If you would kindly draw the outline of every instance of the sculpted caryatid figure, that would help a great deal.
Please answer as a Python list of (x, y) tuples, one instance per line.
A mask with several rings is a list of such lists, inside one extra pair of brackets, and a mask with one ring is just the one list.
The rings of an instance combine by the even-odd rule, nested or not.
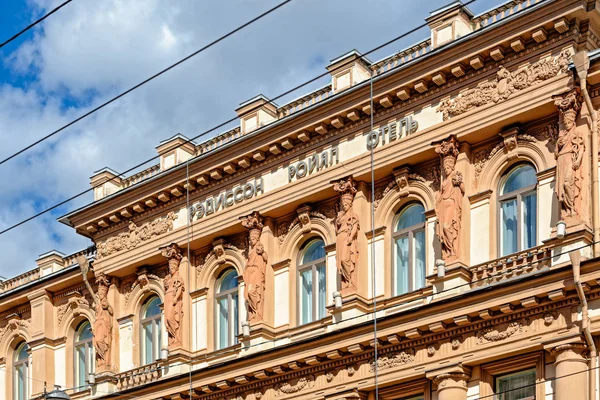
[(462, 202), (465, 191), (462, 174), (455, 170), (456, 161), (459, 151), (459, 144), (455, 136), (451, 136), (448, 140), (443, 141), (436, 147), (436, 151), (440, 156), (441, 162), (442, 178), (439, 192), (436, 196), (436, 208), (437, 220), (436, 233), (441, 243), (442, 251), (442, 256), (445, 261), (451, 261), (456, 259), (459, 254), (459, 240), (462, 216)]
[(575, 88), (561, 95), (554, 96), (556, 106), (559, 111), (559, 132), (555, 149), (555, 157), (557, 161), (555, 192), (559, 200), (561, 220), (571, 221), (580, 217), (581, 213), (581, 205), (582, 183), (583, 179), (581, 166), (585, 150), (585, 145), (582, 132), (576, 125), (576, 120), (581, 104), (579, 96), (579, 89)]
[(83, 255), (77, 256), (77, 261), (80, 267), (85, 285), (93, 297), (93, 306), (95, 310), (95, 319), (92, 324), (93, 344), (95, 350), (96, 368), (98, 372), (106, 371), (111, 369), (111, 358), (112, 336), (114, 312), (108, 301), (108, 290), (110, 286), (110, 279), (103, 273), (96, 273), (97, 293), (95, 294), (87, 278), (88, 273), (90, 270), (89, 260)]
[(164, 308), (166, 329), (168, 334), (168, 344), (169, 348), (181, 346), (182, 342), (183, 301), (183, 295), (185, 288), (183, 280), (179, 273), (179, 266), (182, 258), (182, 254), (178, 245), (174, 243), (162, 249), (162, 255), (168, 259), (169, 274), (163, 280), (165, 295)]
[(243, 273), (243, 278), (245, 285), (245, 291), (244, 296), (246, 301), (248, 312), (248, 319), (250, 323), (263, 320), (264, 298), (266, 271), (268, 257), (260, 240), (263, 226), (263, 219), (261, 215), (255, 211), (242, 220), (242, 225), (249, 230), (249, 246), (247, 263)]
[(93, 343), (95, 350), (96, 365), (99, 370), (104, 369), (110, 369), (113, 322), (114, 311), (108, 302), (107, 294), (110, 283), (108, 278), (105, 274), (101, 273), (97, 275), (96, 280), (98, 287), (98, 291), (95, 315), (95, 320), (92, 326), (93, 338)]
[(336, 192), (340, 193), (340, 210), (337, 215), (334, 222), (336, 231), (336, 262), (339, 275), (340, 273), (342, 290), (346, 292), (355, 290), (357, 286), (356, 277), (356, 265), (358, 258), (358, 246), (357, 239), (360, 228), (358, 215), (353, 211), (353, 202), (355, 194), (357, 191), (355, 181), (350, 177), (336, 182), (333, 187)]

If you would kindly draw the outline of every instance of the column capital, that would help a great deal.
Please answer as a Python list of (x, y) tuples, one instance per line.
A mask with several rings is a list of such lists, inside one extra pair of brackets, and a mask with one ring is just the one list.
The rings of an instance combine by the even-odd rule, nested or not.
[(460, 389), (467, 390), (467, 383), (470, 377), (468, 374), (459, 372), (450, 372), (438, 375), (433, 378), (433, 382), (438, 388), (438, 393), (444, 390), (449, 389)]
[(557, 364), (566, 361), (580, 362), (587, 363), (587, 354), (588, 350), (587, 346), (581, 343), (569, 343), (567, 344), (561, 344), (551, 349), (551, 353), (555, 358), (555, 364)]

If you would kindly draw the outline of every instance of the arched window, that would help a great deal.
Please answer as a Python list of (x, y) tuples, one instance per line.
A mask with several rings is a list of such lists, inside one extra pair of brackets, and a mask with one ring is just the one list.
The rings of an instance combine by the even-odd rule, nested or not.
[(14, 360), (14, 400), (25, 400), (29, 398), (29, 392), (28, 388), (29, 384), (29, 347), (26, 343), (22, 343), (16, 348)]
[(325, 256), (324, 241), (320, 239), (312, 239), (304, 244), (299, 254), (298, 269), (299, 292), (300, 298), (298, 303), (299, 319), (299, 324), (305, 324), (326, 317), (326, 275)]
[(235, 269), (228, 269), (221, 274), (216, 286), (217, 288), (215, 297), (216, 301), (216, 313), (217, 317), (216, 332), (216, 341), (217, 349), (225, 348), (233, 345), (237, 343), (238, 327), (239, 322), (238, 313), (238, 276)]
[(149, 364), (159, 359), (161, 347), (161, 311), (160, 307), (161, 301), (156, 295), (147, 300), (142, 309), (141, 332), (142, 330), (142, 349), (141, 356), (142, 364)]
[(536, 190), (537, 180), (535, 168), (528, 164), (521, 164), (511, 169), (501, 180), (499, 194), (500, 229), (499, 236), (499, 251), (501, 257), (535, 246), (537, 242), (537, 194)]
[(74, 345), (75, 353), (75, 386), (79, 388), (83, 388), (87, 386), (87, 381), (88, 375), (94, 371), (94, 362), (93, 337), (91, 327), (89, 321), (84, 321), (79, 326), (76, 332)]
[(396, 218), (395, 229), (392, 235), (393, 239), (394, 263), (393, 280), (394, 284), (393, 291), (394, 295), (398, 295), (419, 289), (425, 286), (426, 267), (425, 230), (425, 224), (424, 207), (418, 203), (412, 203), (402, 209)]

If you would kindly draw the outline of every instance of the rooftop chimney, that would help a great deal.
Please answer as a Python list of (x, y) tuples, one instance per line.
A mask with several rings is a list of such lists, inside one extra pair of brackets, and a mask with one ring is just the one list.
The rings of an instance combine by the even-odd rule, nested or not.
[(156, 148), (160, 156), (160, 169), (163, 171), (186, 161), (195, 155), (195, 144), (182, 134), (179, 133), (168, 139), (161, 141)]
[(263, 126), (269, 123), (277, 118), (277, 105), (263, 95), (260, 94), (240, 104), (240, 106), (235, 110), (240, 118), (240, 125), (241, 133), (245, 134)]
[(474, 15), (460, 0), (458, 0), (449, 4), (430, 13), (426, 21), (431, 29), (431, 48), (434, 49), (468, 34), (473, 31), (473, 24), (470, 22)]
[(353, 50), (335, 59), (331, 60), (327, 68), (332, 77), (332, 89), (334, 93), (344, 90), (370, 78), (370, 74), (369, 66), (371, 62), (363, 56), (357, 50)]

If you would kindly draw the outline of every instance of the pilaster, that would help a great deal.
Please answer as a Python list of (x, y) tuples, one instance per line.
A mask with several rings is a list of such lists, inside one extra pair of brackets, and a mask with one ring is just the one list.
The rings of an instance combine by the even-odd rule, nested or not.
[(588, 379), (587, 364), (586, 355), (587, 349), (585, 345), (581, 343), (569, 343), (559, 345), (553, 348), (551, 352), (555, 358), (555, 374), (557, 378), (555, 382), (555, 400), (585, 399), (587, 395)]

